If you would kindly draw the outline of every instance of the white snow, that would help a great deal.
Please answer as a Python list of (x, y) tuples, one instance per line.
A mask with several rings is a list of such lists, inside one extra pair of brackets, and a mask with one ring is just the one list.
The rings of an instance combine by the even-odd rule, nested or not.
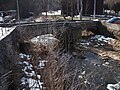
[(24, 77), (22, 77), (21, 82), (21, 84), (25, 84), (26, 82), (26, 78)]
[(85, 84), (89, 84), (91, 83), (87, 80), (85, 80), (84, 82)]
[(81, 80), (86, 73), (86, 71), (81, 72), (81, 75), (78, 76), (79, 80), (80, 78)]
[(107, 65), (111, 64), (109, 62), (105, 62), (106, 66)]
[(84, 71), (80, 74), (82, 75), (85, 75), (86, 71)]
[(93, 43), (91, 41), (95, 41), (96, 42), (97, 41), (96, 45), (97, 44), (96, 46), (100, 46), (99, 45), (103, 46), (104, 44), (100, 42), (103, 42), (109, 44), (110, 44), (116, 40), (114, 39), (109, 37), (105, 37), (101, 35), (96, 35), (94, 36), (89, 39), (90, 41), (82, 40), (80, 41), (80, 45), (83, 45), (85, 47), (89, 46)]
[(107, 87), (108, 90), (120, 90), (120, 82), (116, 83), (118, 84), (108, 84)]
[(42, 77), (39, 75), (37, 75), (37, 78), (40, 79)]
[[(21, 53), (20, 52), (19, 57), (23, 59), (24, 57), (26, 60), (22, 61), (19, 61), (18, 64), (20, 64), (22, 67), (22, 72), (23, 72), (25, 76), (24, 75), (21, 79), (21, 86), (25, 86), (26, 86), (27, 84), (30, 89), (28, 90), (40, 90), (40, 87), (42, 89), (43, 88), (42, 84), (44, 83), (40, 81), (41, 79), (41, 75), (39, 75), (35, 70), (34, 72), (34, 67), (33, 66), (28, 59), (28, 62), (27, 59), (27, 58), (30, 58), (31, 56), (32, 55), (28, 55)], [(39, 66), (38, 64), (37, 68), (44, 68), (45, 64), (47, 61), (45, 60), (39, 60)], [(24, 88), (21, 90), (25, 90), (25, 87)], [(49, 35), (47, 36), (51, 36), (53, 35)], [(39, 38), (38, 36), (37, 38)]]
[(95, 19), (92, 21), (99, 21), (99, 19)]
[(108, 62), (106, 62), (101, 65), (108, 67), (110, 63)]
[[(41, 75), (37, 74), (37, 79), (34, 79), (32, 77), (36, 77), (36, 74), (35, 71), (33, 70), (33, 67), (32, 64), (29, 63), (29, 62), (26, 61), (23, 61), (23, 62), (19, 62), (19, 64), (22, 64), (25, 65), (24, 68), (22, 70), (24, 73), (26, 75), (25, 77), (23, 77), (21, 78), (21, 85), (26, 85), (26, 84), (29, 85), (30, 90), (40, 90), (40, 88), (42, 88), (42, 84), (44, 83), (40, 81), (41, 78)], [(26, 76), (28, 76), (26, 77)], [(45, 62), (45, 61), (44, 62)], [(24, 89), (23, 89), (24, 90)]]
[[(61, 15), (61, 10), (57, 10), (59, 11), (49, 11), (48, 10), (47, 15)], [(42, 12), (42, 15), (46, 15), (46, 12)]]
[(48, 61), (45, 60), (40, 60), (39, 63), (38, 67), (40, 68), (44, 68), (45, 67), (45, 63)]
[(79, 18), (81, 16), (79, 15), (74, 16)]
[(95, 37), (91, 37), (91, 39), (97, 39), (98, 41), (102, 41), (108, 43), (112, 42), (110, 41), (114, 41), (114, 39), (109, 37), (107, 37), (107, 38), (101, 35), (95, 35)]
[(3, 17), (0, 16), (0, 22), (4, 22)]
[[(31, 77), (34, 76), (35, 76), (35, 70), (34, 72), (32, 68), (34, 67), (32, 65), (26, 61), (21, 62), (26, 65), (25, 66), (22, 70), (26, 75)], [(28, 69), (29, 71), (30, 72), (27, 71)]]
[(23, 61), (23, 65), (24, 64), (28, 66), (30, 64), (26, 61)]
[(19, 57), (23, 59), (23, 58), (27, 58), (29, 61), (31, 57), (31, 55), (28, 55), (21, 53), (20, 52)]
[(88, 42), (84, 43), (79, 43), (82, 45), (89, 46), (91, 44)]
[(0, 40), (1, 40), (11, 33), (16, 27), (17, 26), (12, 26), (14, 27), (0, 27)]
[(84, 77), (81, 75), (79, 75), (78, 78), (82, 79)]
[[(24, 78), (24, 76), (21, 80), (22, 84), (24, 84), (28, 83), (30, 88), (30, 90), (40, 90), (41, 87), (42, 89), (42, 84), (44, 83), (40, 82), (40, 80), (37, 81), (37, 80), (30, 78)], [(39, 89), (39, 87), (40, 87), (40, 88)]]
[[(33, 89), (30, 90), (35, 90), (36, 88), (39, 89), (39, 84), (41, 89), (42, 88), (42, 85), (43, 83), (40, 82), (40, 80), (37, 81), (37, 80), (30, 78), (28, 79), (28, 82), (29, 82), (29, 87), (32, 87)], [(35, 84), (34, 83), (35, 83)], [(33, 85), (34, 84), (34, 85)]]
[(35, 76), (35, 72), (33, 71), (31, 71), (31, 73), (24, 70), (24, 73), (29, 77)]
[(38, 36), (31, 39), (31, 42), (35, 44), (40, 44), (46, 46), (51, 50), (53, 50), (55, 46), (59, 41), (59, 40), (55, 38), (52, 34), (47, 34), (39, 36)]

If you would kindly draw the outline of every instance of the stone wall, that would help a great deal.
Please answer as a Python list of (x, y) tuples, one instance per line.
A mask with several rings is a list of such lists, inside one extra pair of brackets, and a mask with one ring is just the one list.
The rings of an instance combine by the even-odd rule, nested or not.
[[(23, 42), (28, 41), (34, 37), (39, 35), (48, 34), (53, 34), (56, 38), (60, 40), (61, 45), (59, 46), (63, 46), (64, 49), (66, 47), (70, 49), (73, 48), (74, 44), (76, 44), (77, 40), (81, 38), (81, 32), (86, 29), (96, 29), (96, 24), (98, 23), (91, 21), (77, 21), (75, 22), (55, 22), (43, 23), (39, 23), (26, 25), (22, 25), (16, 29), (19, 31), (20, 37), (19, 42), (21, 43), (25, 43)], [(23, 44), (22, 48), (24, 46)]]
[[(59, 43), (62, 43), (63, 47), (64, 48), (67, 42), (67, 45), (71, 44), (72, 47), (75, 44), (76, 40), (80, 38), (81, 34), (81, 31), (87, 28), (96, 27), (96, 24), (90, 21), (91, 22), (75, 22), (77, 23), (71, 22), (67, 23), (69, 22), (50, 23), (42, 23), (27, 25), (22, 25), (17, 27), (11, 34), (7, 36), (3, 39), (0, 42), (0, 90), (16, 90), (18, 83), (19, 85), (19, 80), (17, 74), (16, 75), (16, 70), (18, 70), (18, 69), (15, 64), (18, 60), (19, 61), (18, 53), (20, 53), (20, 43), (25, 41), (29, 41), (32, 38), (39, 35), (51, 33), (52, 34), (62, 42)], [(10, 73), (6, 75), (9, 71)]]
[(29, 24), (22, 25), (18, 28), (17, 28), (20, 33), (20, 37), (21, 41), (26, 40), (28, 40), (38, 35), (44, 34), (51, 33), (55, 35), (56, 35), (60, 32), (64, 32), (70, 30), (71, 32), (76, 29), (78, 32), (82, 32), (81, 31), (86, 29), (89, 28), (96, 28), (96, 24), (98, 23), (91, 21), (77, 21), (75, 22), (55, 22), (43, 23)]
[[(11, 79), (11, 75), (12, 75), (14, 71), (13, 68), (15, 67), (15, 63), (17, 60), (17, 56), (18, 58), (17, 54), (17, 50), (16, 45), (17, 45), (16, 40), (17, 42), (16, 34), (17, 36), (17, 31), (14, 30), (12, 33), (0, 41), (0, 90), (8, 90), (6, 89), (10, 90), (14, 90), (13, 89), (8, 88), (9, 84), (12, 85), (15, 83), (11, 83), (13, 79), (12, 77)], [(11, 73), (8, 73), (9, 72)]]

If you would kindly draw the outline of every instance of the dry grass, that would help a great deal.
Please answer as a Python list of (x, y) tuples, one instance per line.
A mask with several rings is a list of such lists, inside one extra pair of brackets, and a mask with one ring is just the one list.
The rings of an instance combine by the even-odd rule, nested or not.
[[(31, 61), (34, 66), (38, 65), (40, 59), (43, 59), (47, 61), (46, 66), (41, 70), (35, 70), (42, 75), (42, 78), (44, 82), (44, 84), (47, 89), (48, 90), (106, 90), (106, 85), (109, 83), (114, 83), (115, 81), (114, 77), (115, 77), (116, 74), (115, 73), (119, 71), (116, 67), (112, 67), (112, 65), (109, 67), (104, 66), (95, 64), (85, 61), (85, 57), (83, 56), (82, 55), (89, 52), (89, 50), (80, 49), (79, 51), (75, 50), (73, 50), (70, 52), (72, 50), (68, 50), (68, 49), (72, 49), (70, 46), (71, 43), (69, 41), (74, 39), (70, 39), (68, 34), (73, 33), (71, 32), (70, 32), (71, 33), (66, 32), (67, 33), (60, 33), (60, 37), (57, 37), (60, 39), (60, 43), (59, 45), (57, 44), (56, 48), (50, 50), (49, 48), (43, 45), (37, 44), (31, 44), (31, 48), (30, 52), (32, 53), (32, 57)], [(76, 42), (73, 44), (72, 42), (73, 47), (77, 45), (74, 45)], [(64, 26), (63, 28), (60, 29), (64, 29)], [(73, 34), (69, 35), (71, 36)], [(36, 69), (36, 67), (33, 68)], [(73, 48), (76, 49), (78, 48)], [(57, 36), (56, 34), (55, 36)]]

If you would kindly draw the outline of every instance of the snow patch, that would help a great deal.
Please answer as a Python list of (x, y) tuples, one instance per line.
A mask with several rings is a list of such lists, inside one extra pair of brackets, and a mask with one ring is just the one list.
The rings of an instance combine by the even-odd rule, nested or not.
[(21, 53), (20, 52), (19, 57), (22, 59), (27, 58), (29, 61), (31, 57), (31, 55), (28, 55)]
[[(43, 82), (40, 81), (41, 77), (41, 75), (37, 74), (35, 70), (34, 72), (33, 65), (26, 61), (22, 61), (22, 62), (17, 63), (19, 64), (22, 65), (20, 64), (24, 65), (22, 70), (25, 75), (25, 77), (24, 75), (21, 79), (21, 86), (24, 86), (25, 86), (25, 87), (22, 88), (25, 88), (21, 90), (23, 90), (27, 88), (26, 87), (27, 84), (29, 88), (29, 90), (40, 90), (40, 87), (42, 90), (43, 86), (42, 88)], [(23, 55), (23, 54), (22, 53), (22, 55)], [(44, 62), (45, 62), (45, 61), (44, 60)]]
[(28, 83), (28, 84), (30, 88), (30, 90), (40, 90), (41, 87), (42, 89), (42, 85), (43, 83), (39, 81), (41, 80), (37, 80), (30, 78), (24, 78), (24, 76), (21, 80), (22, 84), (24, 84)]
[(46, 35), (41, 35), (33, 38), (32, 37), (31, 42), (35, 44), (39, 44), (43, 45), (47, 47), (51, 50), (53, 50), (56, 45), (58, 44), (59, 40), (54, 37), (54, 35), (50, 34), (44, 34)]
[(17, 26), (12, 26), (14, 27), (0, 27), (0, 40), (1, 40), (11, 33), (16, 27)]
[(110, 63), (108, 62), (106, 62), (101, 65), (106, 66), (107, 68)]
[[(59, 11), (49, 11), (48, 10), (47, 15), (52, 15), (50, 16), (55, 15), (61, 15), (61, 10), (57, 10)], [(42, 12), (42, 15), (46, 15), (46, 12)]]
[(107, 87), (108, 90), (120, 90), (120, 82), (116, 83), (118, 84), (108, 84)]
[(115, 41), (113, 40), (115, 39), (108, 37), (107, 38), (101, 35), (96, 35), (93, 37), (90, 38), (93, 39), (97, 39), (98, 41), (102, 41), (108, 43), (108, 45), (111, 41)]
[(48, 61), (45, 60), (40, 60), (39, 63), (38, 67), (40, 68), (44, 68), (45, 67), (45, 63)]

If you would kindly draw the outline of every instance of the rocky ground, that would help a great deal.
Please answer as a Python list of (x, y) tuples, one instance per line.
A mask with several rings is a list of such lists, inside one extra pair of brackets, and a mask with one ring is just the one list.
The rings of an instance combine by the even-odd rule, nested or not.
[[(44, 49), (40, 48), (39, 49), (39, 45), (32, 47), (34, 48), (34, 52), (36, 59), (38, 56), (38, 66), (34, 65), (30, 55), (20, 54), (19, 55), (21, 59), (21, 60), (18, 64), (23, 67), (21, 67), (21, 68), (23, 75), (21, 78), (21, 89), (39, 90), (41, 88), (42, 90), (43, 86), (45, 86), (44, 90), (120, 90), (120, 54), (119, 56), (120, 48), (120, 41), (110, 37), (106, 37), (102, 35), (94, 35), (93, 33), (89, 32), (87, 32), (82, 33), (82, 38), (80, 39), (75, 47), (75, 49), (72, 53), (66, 52), (60, 52), (59, 54), (59, 49), (57, 49), (58, 51), (53, 52), (53, 49), (47, 49), (48, 53), (46, 55)], [(46, 59), (44, 60), (42, 56), (41, 56), (43, 52), (44, 52)], [(33, 39), (32, 41), (37, 40), (41, 37), (37, 37), (37, 39)], [(35, 52), (40, 54), (40, 56), (35, 54)], [(58, 40), (53, 38), (53, 40), (59, 41)], [(44, 41), (39, 41), (40, 44)], [(50, 35), (49, 37), (54, 37)], [(44, 82), (41, 82), (41, 78), (42, 80)], [(48, 39), (50, 38), (46, 38), (46, 40)]]
[(120, 53), (119, 46), (120, 42), (117, 40), (110, 37), (106, 37), (102, 35), (94, 35), (93, 33), (89, 32), (87, 32), (82, 33), (82, 36), (75, 47), (75, 49), (72, 53), (70, 52), (60, 54), (56, 59), (53, 54), (52, 58), (53, 57), (55, 58), (50, 59), (46, 65), (45, 70), (45, 80), (44, 80), (47, 86), (48, 90), (120, 90), (120, 84), (119, 86), (120, 78), (120, 61), (119, 51)]
[[(83, 53), (81, 54), (83, 61), (81, 62), (86, 63), (86, 62), (88, 63), (84, 69), (87, 76), (87, 74), (89, 71), (86, 69), (89, 68), (90, 72), (94, 72), (91, 76), (92, 76), (93, 80), (89, 80), (90, 78), (88, 80), (88, 81), (90, 85), (94, 82), (95, 87), (92, 88), (94, 89), (89, 89), (91, 90), (120, 90), (120, 84), (119, 86), (120, 78), (120, 41), (116, 39), (114, 39), (110, 37), (106, 37), (102, 35), (90, 35), (86, 36), (84, 33), (82, 39), (80, 39), (80, 43), (78, 45), (77, 49)], [(96, 89), (95, 88), (96, 86), (98, 88)]]

